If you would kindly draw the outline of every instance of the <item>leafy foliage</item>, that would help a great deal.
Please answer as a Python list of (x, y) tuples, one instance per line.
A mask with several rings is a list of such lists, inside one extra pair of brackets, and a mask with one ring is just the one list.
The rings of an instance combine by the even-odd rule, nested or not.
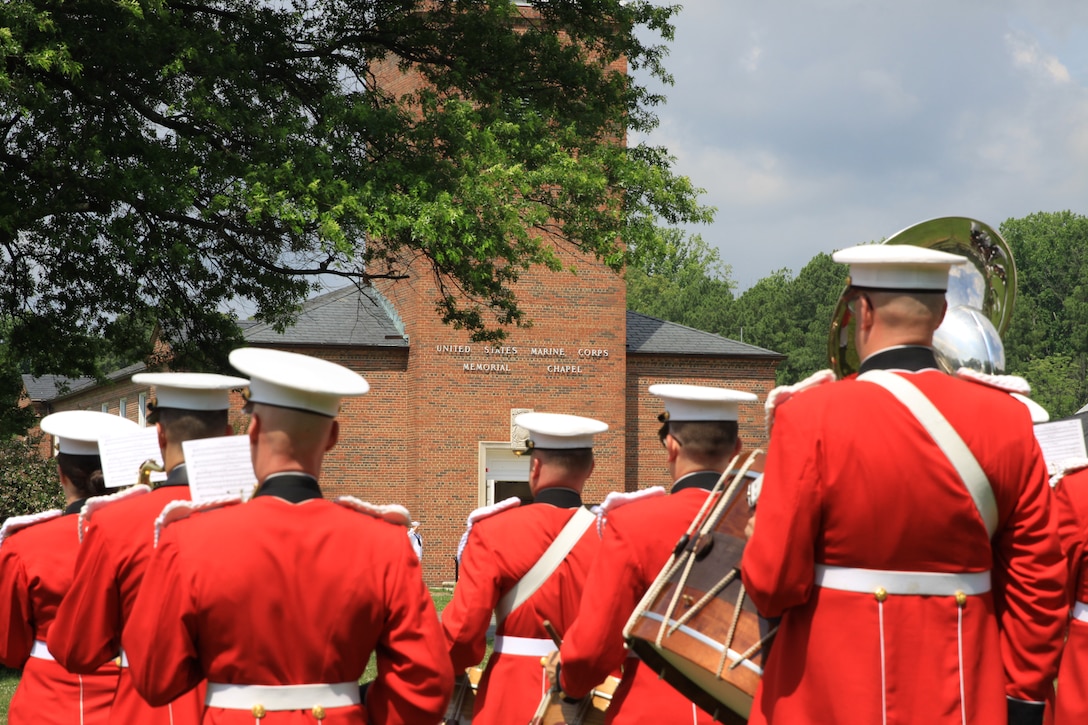
[(41, 451), (42, 440), (40, 434), (36, 436), (0, 436), (0, 521), (15, 515), (29, 514), (54, 508), (63, 508), (64, 499), (57, 475), (55, 460), (42, 458)]
[(1009, 244), (1017, 264), (1018, 286), (1012, 321), (1004, 339), (1008, 372), (1024, 376), (1033, 386), (1032, 397), (1047, 409), (1052, 418), (1068, 417), (1088, 401), (1088, 246), (1088, 218), (1065, 211), (1056, 213), (1036, 213), (1020, 219), (1010, 219), (1001, 225), (1001, 233)]
[[(470, 329), (478, 340), (502, 337), (504, 325), (526, 323), (510, 283), (532, 264), (561, 269), (559, 249), (576, 249), (619, 270), (633, 253), (651, 255), (661, 242), (659, 225), (707, 221), (712, 211), (697, 202), (698, 189), (671, 171), (672, 160), (662, 148), (617, 144), (627, 130), (646, 131), (657, 123), (651, 109), (661, 100), (623, 73), (623, 61), (665, 81), (664, 48), (643, 39), (673, 37), (669, 19), (678, 8), (640, 0), (535, 0), (529, 4), (497, 0), (211, 0), (196, 4), (172, 0), (10, 0), (0, 5), (0, 312), (13, 325), (3, 344), (35, 374), (92, 375), (103, 349), (131, 347), (139, 322), (154, 319), (173, 346), (177, 368), (219, 369), (239, 336), (231, 313), (239, 303), (280, 328), (292, 322), (302, 300), (329, 275), (358, 282), (405, 276), (408, 264), (422, 259), (439, 284), (438, 312), (451, 324)], [(403, 88), (389, 80), (394, 69), (426, 81), (421, 88)]]
[(725, 327), (729, 319), (734, 284), (730, 278), (730, 268), (721, 262), (718, 251), (708, 246), (698, 235), (687, 237), (678, 230), (668, 230), (663, 233), (664, 253), (651, 258), (639, 259), (637, 264), (628, 268), (626, 276), (628, 309), (703, 330), (717, 330)]

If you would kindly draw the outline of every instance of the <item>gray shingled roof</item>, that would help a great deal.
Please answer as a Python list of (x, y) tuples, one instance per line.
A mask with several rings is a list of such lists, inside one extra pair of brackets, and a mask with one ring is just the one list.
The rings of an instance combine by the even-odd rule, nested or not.
[[(32, 402), (45, 402), (63, 398), (81, 391), (97, 384), (96, 378), (90, 376), (77, 378), (55, 375), (31, 376), (24, 373), (22, 380), (26, 393)], [(104, 377), (109, 381), (126, 380), (136, 373), (145, 370), (147, 366), (142, 361), (114, 371)]]
[(33, 376), (28, 374), (23, 374), (21, 378), (28, 397), (34, 402), (54, 400), (58, 395), (71, 393), (94, 384), (95, 379), (91, 377), (72, 378), (64, 376), (54, 375)]
[(722, 337), (718, 335), (662, 320), (632, 311), (627, 311), (627, 353), (690, 355), (718, 355), (783, 358), (782, 354)]
[(255, 324), (242, 331), (247, 342), (286, 345), (320, 345), (386, 347), (407, 347), (402, 325), (391, 304), (373, 288), (359, 288), (354, 285), (344, 287), (308, 300), (304, 305), (296, 324), (279, 334), (271, 325), (264, 323)]

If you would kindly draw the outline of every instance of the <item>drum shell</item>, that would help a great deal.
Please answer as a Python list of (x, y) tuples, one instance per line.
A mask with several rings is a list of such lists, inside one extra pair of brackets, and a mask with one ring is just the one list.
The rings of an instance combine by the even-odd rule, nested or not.
[[(752, 512), (742, 491), (728, 507), (707, 535), (690, 542), (679, 556), (679, 566), (662, 582), (663, 571), (654, 586), (660, 590), (627, 632), (628, 645), (647, 665), (698, 706), (723, 722), (745, 722), (762, 673), (762, 664), (768, 652), (767, 644), (748, 660), (730, 671), (729, 664), (761, 639), (770, 630), (770, 624), (759, 616), (750, 600), (745, 598), (734, 630), (734, 615), (741, 585), (739, 569), (746, 539), (744, 529)], [(689, 619), (675, 630), (662, 624), (675, 598), (675, 604), (669, 620), (675, 622), (694, 610)], [(700, 604), (731, 570), (734, 579), (706, 602)], [(727, 641), (733, 656), (722, 660)]]

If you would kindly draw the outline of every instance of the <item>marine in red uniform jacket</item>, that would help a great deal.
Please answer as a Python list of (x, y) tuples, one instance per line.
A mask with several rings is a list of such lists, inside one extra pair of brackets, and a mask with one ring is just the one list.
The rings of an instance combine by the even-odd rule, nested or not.
[(688, 474), (675, 482), (668, 496), (648, 496), (605, 512), (600, 550), (591, 569), (576, 621), (568, 631), (561, 648), (560, 687), (571, 697), (582, 697), (614, 671), (622, 667), (622, 677), (606, 714), (606, 723), (618, 725), (671, 725), (712, 723), (712, 719), (626, 650), (622, 633), (628, 619), (667, 561), (679, 540), (689, 527), (720, 475), (712, 470)]
[[(121, 638), (136, 688), (152, 706), (166, 704), (207, 678), (209, 693), (218, 684), (274, 686), (358, 682), (373, 651), (377, 654), (378, 676), (369, 687), (365, 704), (323, 708), (324, 725), (432, 723), (441, 717), (451, 692), (453, 676), (434, 606), (403, 528), (321, 498), (320, 488), (311, 476), (284, 473), (266, 477), (256, 495), (247, 503), (194, 514), (164, 527)], [(248, 711), (207, 705), (204, 723), (253, 723), (255, 715)], [(309, 709), (263, 712), (262, 724), (315, 722), (315, 713)]]
[[(915, 384), (959, 433), (989, 479), (997, 507), (997, 530), (991, 539), (964, 482), (915, 417), (881, 386), (851, 378), (800, 392), (776, 409), (754, 532), (743, 555), (742, 575), (750, 597), (764, 616), (782, 618), (749, 722), (754, 723), (894, 722), (899, 723), (999, 723), (1035, 720), (1055, 676), (1064, 622), (1064, 573), (1046, 470), (1026, 408), (1005, 392), (938, 372), (931, 348), (907, 345), (875, 353), (861, 368), (894, 370)], [(844, 590), (823, 578), (859, 569), (965, 575), (984, 582), (973, 595), (918, 595)]]
[(1056, 699), (1052, 721), (1056, 725), (1067, 725), (1088, 722), (1088, 581), (1084, 566), (1088, 541), (1088, 459), (1064, 472), (1054, 486), (1054, 500), (1059, 519), (1059, 530), (1068, 568), (1068, 602), (1072, 609), (1058, 676)]
[[(572, 489), (552, 488), (541, 491), (530, 505), (508, 510), (475, 522), (466, 540), (460, 563), (460, 577), (452, 599), (442, 613), (442, 624), (455, 673), (482, 661), (491, 616), (500, 599), (533, 567), (582, 504), (581, 496)], [(479, 683), (473, 719), (474, 725), (497, 723), (528, 723), (549, 686), (540, 659), (556, 648), (542, 624), (548, 619), (561, 637), (576, 617), (587, 574), (600, 542), (594, 526), (590, 527), (556, 570), (534, 594), (497, 625), (495, 650)]]
[[(48, 646), (58, 661), (73, 672), (89, 672), (118, 656), (121, 649), (121, 636), (124, 622), (128, 619), (153, 548), (154, 521), (170, 501), (190, 499), (185, 465), (173, 467), (165, 481), (148, 493), (140, 495), (146, 488), (130, 489), (113, 500), (103, 497), (94, 500), (90, 515), (85, 515), (85, 528), (76, 563), (74, 579), (57, 612), (56, 619), (49, 633)], [(170, 704), (153, 708), (135, 691), (127, 666), (123, 666), (109, 720), (114, 723), (139, 723), (143, 725), (183, 725), (200, 722), (203, 708), (203, 688), (199, 686)], [(122, 665), (127, 665), (127, 658), (122, 658)]]
[(7, 719), (10, 724), (34, 723), (40, 725), (105, 724), (118, 680), (119, 668), (112, 661), (81, 675), (69, 673), (47, 651), (46, 641), (62, 597), (70, 586), (78, 547), (78, 513), (84, 503), (82, 499), (69, 504), (62, 515), (51, 518), (41, 514), (27, 519), (39, 521), (18, 530), (0, 541), (0, 654), (0, 664), (23, 672), (10, 706)]

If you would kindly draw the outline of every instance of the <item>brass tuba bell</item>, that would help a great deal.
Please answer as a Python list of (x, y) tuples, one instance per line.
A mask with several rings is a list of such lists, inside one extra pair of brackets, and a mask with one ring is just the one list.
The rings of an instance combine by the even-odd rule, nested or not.
[(162, 472), (165, 470), (164, 466), (154, 459), (147, 459), (139, 466), (138, 485), (142, 485), (151, 486), (151, 476), (152, 472)]
[[(967, 257), (967, 264), (955, 265), (951, 269), (947, 294), (948, 309), (943, 322), (934, 335), (934, 347), (939, 365), (948, 373), (963, 367), (987, 374), (1003, 374), (1005, 370), (1004, 348), (1001, 338), (1011, 321), (1016, 287), (1016, 268), (1011, 249), (997, 231), (982, 222), (966, 217), (942, 217), (918, 223), (899, 232), (886, 240), (884, 244), (908, 244)], [(858, 371), (860, 361), (855, 347), (854, 322), (847, 307), (847, 289), (839, 297), (832, 320), (828, 343), (828, 354), (831, 367), (840, 379)]]

